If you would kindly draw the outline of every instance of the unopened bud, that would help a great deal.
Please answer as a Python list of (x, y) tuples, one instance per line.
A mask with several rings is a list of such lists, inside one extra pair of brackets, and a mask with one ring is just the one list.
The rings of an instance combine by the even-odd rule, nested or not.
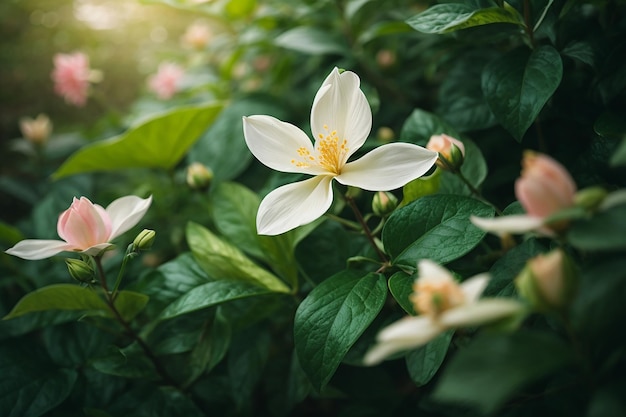
[(40, 114), (34, 119), (26, 117), (19, 120), (20, 129), (24, 138), (36, 145), (43, 145), (48, 139), (52, 130), (52, 124), (49, 118), (44, 114)]
[(569, 304), (575, 293), (577, 286), (577, 275), (573, 263), (561, 249), (556, 249), (549, 253), (536, 256), (528, 261), (525, 267), (515, 280), (515, 284), (518, 291), (533, 307), (539, 311), (561, 310)]
[(133, 242), (133, 246), (135, 250), (147, 250), (151, 248), (155, 238), (156, 234), (154, 230), (144, 229), (136, 237)]
[(393, 194), (389, 192), (380, 191), (375, 193), (372, 202), (372, 210), (377, 216), (384, 217), (392, 213), (398, 205), (398, 201), (397, 197)]
[(604, 188), (597, 186), (593, 186), (581, 190), (576, 193), (574, 197), (574, 201), (576, 206), (581, 207), (588, 211), (594, 211), (601, 205), (608, 193)]
[(447, 169), (456, 170), (460, 168), (464, 161), (465, 149), (463, 143), (459, 140), (445, 134), (433, 135), (427, 144), (426, 148), (439, 153), (439, 157), (436, 164), (443, 169)]
[(392, 66), (396, 63), (397, 59), (396, 54), (394, 51), (387, 49), (381, 49), (376, 55), (376, 61), (378, 65), (382, 68), (388, 68)]
[(198, 162), (195, 162), (188, 166), (187, 170), (186, 181), (189, 186), (194, 189), (202, 190), (206, 190), (210, 185), (213, 178), (213, 174), (212, 170), (203, 164)]
[(95, 272), (93, 268), (86, 262), (78, 259), (70, 258), (66, 258), (65, 261), (68, 268), (69, 273), (71, 277), (79, 282), (84, 283), (90, 283), (94, 281), (95, 276)]
[(386, 143), (391, 142), (394, 138), (395, 135), (393, 130), (389, 127), (385, 126), (383, 126), (378, 129), (377, 134), (377, 138), (382, 142)]

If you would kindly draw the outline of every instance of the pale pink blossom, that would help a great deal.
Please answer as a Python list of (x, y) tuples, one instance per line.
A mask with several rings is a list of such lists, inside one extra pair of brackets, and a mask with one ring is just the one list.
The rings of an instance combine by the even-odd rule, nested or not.
[(5, 253), (25, 259), (32, 260), (45, 259), (63, 251), (75, 251), (94, 256), (98, 255), (112, 246), (110, 241), (135, 226), (145, 214), (151, 204), (152, 196), (145, 199), (134, 196), (125, 196), (114, 201), (105, 209), (101, 206), (93, 203), (85, 197), (74, 198), (70, 207), (60, 215), (57, 224), (57, 233), (64, 240), (50, 240), (28, 239), (18, 242), (13, 248), (7, 249)]
[(208, 43), (211, 39), (212, 35), (210, 27), (205, 23), (200, 22), (196, 22), (188, 27), (181, 39), (183, 45), (187, 46), (191, 48), (200, 50), (205, 48)]
[(54, 82), (54, 91), (65, 99), (65, 101), (76, 106), (81, 107), (86, 104), (90, 78), (92, 74), (89, 63), (89, 59), (87, 55), (80, 52), (69, 54), (63, 54), (59, 53), (55, 54), (53, 59), (54, 67), (51, 76)]
[[(440, 157), (437, 161), (437, 165), (445, 169), (450, 165), (457, 168), (462, 164), (465, 154), (465, 148), (463, 143), (459, 140), (445, 134), (439, 135), (432, 135), (427, 143), (426, 148), (432, 151), (438, 152)], [(443, 163), (441, 160), (442, 157), (446, 159)]]
[(180, 82), (184, 74), (184, 69), (180, 66), (171, 62), (162, 62), (159, 66), (156, 74), (152, 75), (148, 80), (148, 88), (155, 93), (159, 99), (166, 100), (170, 98), (178, 91)]
[(527, 151), (523, 156), (521, 177), (515, 182), (515, 195), (526, 212), (526, 215), (519, 215), (503, 216), (495, 218), (481, 218), (472, 216), (471, 221), (478, 227), (484, 230), (498, 234), (515, 233), (522, 233), (530, 231), (536, 231), (545, 235), (551, 235), (560, 225), (546, 225), (546, 220), (552, 215), (560, 211), (574, 206), (577, 187), (569, 172), (559, 163), (549, 156), (531, 151)]

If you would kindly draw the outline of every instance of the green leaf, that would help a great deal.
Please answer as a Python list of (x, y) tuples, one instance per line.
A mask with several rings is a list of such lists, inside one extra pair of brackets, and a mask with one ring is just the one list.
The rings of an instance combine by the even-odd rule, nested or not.
[[(113, 318), (113, 314), (106, 302), (93, 290), (72, 284), (55, 284), (40, 288), (26, 295), (20, 299), (11, 312), (2, 319), (5, 320), (15, 318), (33, 312), (56, 310), (72, 310), (98, 313)], [(115, 301), (115, 306), (125, 320), (130, 320), (145, 307), (149, 299), (146, 295), (125, 290), (119, 292)]]
[(18, 228), (12, 226), (4, 222), (0, 221), (0, 242), (7, 245), (14, 245), (18, 242), (24, 239), (24, 237)]
[(242, 117), (254, 114), (268, 114), (281, 119), (284, 115), (284, 111), (277, 103), (275, 99), (259, 95), (243, 97), (234, 101), (217, 116), (214, 122), (202, 135), (189, 151), (188, 160), (202, 163), (212, 169), (214, 176), (214, 183), (221, 181), (233, 179), (243, 172), (252, 160), (253, 156), (248, 149), (243, 134)]
[(626, 215), (626, 204), (622, 204), (603, 211), (598, 212), (590, 219), (575, 221), (570, 228), (567, 234), (567, 239), (570, 244), (578, 249), (590, 251), (613, 251), (626, 249), (626, 223), (624, 219)]
[(199, 286), (193, 289), (175, 301), (164, 309), (159, 316), (160, 320), (168, 319), (199, 310), (211, 307), (226, 302), (247, 297), (263, 295), (271, 293), (270, 289), (240, 281), (231, 281), (221, 280), (207, 283)]
[(93, 368), (102, 373), (126, 378), (130, 378), (154, 380), (159, 378), (154, 368), (153, 364), (146, 356), (136, 343), (134, 343), (126, 347), (120, 349), (114, 346), (110, 346), (108, 350), (103, 356), (92, 359), (90, 363)]
[(416, 315), (413, 304), (410, 300), (410, 296), (413, 292), (413, 288), (414, 276), (406, 273), (402, 271), (398, 271), (389, 278), (388, 285), (391, 294), (401, 307), (410, 315)]
[(116, 308), (124, 320), (129, 321), (133, 319), (136, 315), (144, 309), (150, 299), (147, 295), (140, 293), (126, 290), (122, 290), (117, 295), (114, 302)]
[(418, 261), (427, 258), (439, 263), (449, 262), (462, 256), (475, 247), (484, 238), (485, 232), (474, 226), (469, 219), (470, 215), (475, 215), (481, 217), (490, 217), (494, 215), (494, 209), (483, 202), (468, 197), (441, 194), (423, 197), (402, 208), (396, 210), (389, 218), (383, 230), (382, 239), (387, 253), (391, 255), (394, 264), (403, 265), (415, 268)]
[(443, 133), (455, 137), (459, 136), (457, 131), (449, 124), (437, 116), (421, 109), (415, 109), (405, 121), (402, 127), (400, 137), (402, 141), (425, 146), (432, 135), (438, 135)]
[(446, 356), (454, 331), (446, 331), (438, 336), (430, 342), (423, 346), (408, 353), (406, 357), (407, 368), (412, 379), (419, 387), (425, 385), (432, 379), (439, 369)]
[(109, 171), (130, 168), (161, 168), (167, 170), (171, 169), (176, 165), (199, 136), (218, 115), (223, 106), (216, 104), (199, 107), (178, 108), (143, 122), (119, 136), (85, 146), (72, 155), (52, 176), (56, 179), (79, 173), (99, 171)]
[(506, 252), (504, 256), (496, 261), (490, 269), (491, 278), (483, 294), (485, 296), (502, 296), (509, 297), (515, 294), (515, 289), (514, 280), (524, 267), (529, 259), (539, 254), (546, 252), (548, 248), (536, 239), (532, 238), (525, 241)]
[(328, 383), (342, 360), (350, 348), (367, 328), (378, 314), (385, 302), (387, 289), (385, 276), (371, 272), (365, 276), (362, 272), (345, 270), (329, 278), (313, 289), (300, 305), (296, 312), (294, 328), (295, 344), (298, 357), (303, 368), (315, 388), (319, 390)]
[(29, 293), (22, 297), (8, 315), (2, 319), (5, 320), (21, 316), (32, 312), (52, 310), (69, 310), (92, 311), (101, 311), (110, 313), (109, 309), (104, 300), (95, 292), (88, 288), (84, 288), (74, 284), (56, 284), (43, 287)]
[(2, 379), (0, 386), (0, 415), (7, 417), (36, 417), (41, 416), (53, 409), (65, 400), (71, 392), (77, 378), (77, 372), (73, 370), (55, 368), (43, 359), (44, 352), (34, 351), (32, 344), (20, 344), (11, 346), (5, 345), (0, 346), (0, 372)]
[(221, 239), (207, 229), (190, 221), (187, 226), (187, 240), (196, 260), (209, 276), (219, 280), (242, 281), (265, 288), (275, 292), (289, 292), (290, 290), (279, 278), (257, 265), (236, 247)]
[(192, 351), (188, 363), (189, 372), (188, 383), (191, 383), (204, 373), (213, 369), (225, 356), (231, 343), (231, 328), (226, 318), (218, 310), (208, 330), (203, 331), (200, 339)]
[(476, 407), (485, 414), (494, 412), (527, 385), (547, 376), (569, 364), (572, 359), (572, 353), (562, 341), (547, 333), (534, 333), (526, 331), (508, 335), (481, 334), (466, 348), (458, 352), (444, 370), (432, 396), (437, 401), (448, 402)]
[(398, 207), (402, 207), (424, 196), (434, 194), (438, 192), (440, 187), (442, 169), (436, 169), (431, 175), (419, 177), (405, 185), (402, 190), (403, 194), (403, 198)]
[(282, 33), (276, 38), (274, 42), (277, 46), (312, 55), (337, 54), (339, 55), (346, 54), (348, 49), (343, 40), (331, 31), (312, 27), (299, 26)]
[(268, 359), (271, 342), (270, 333), (262, 328), (256, 328), (240, 334), (233, 342), (228, 355), (228, 374), (231, 385), (231, 394), (238, 408), (248, 408), (255, 388), (259, 382)]
[(439, 34), (446, 33), (466, 28), (483, 25), (497, 23), (509, 23), (519, 25), (523, 25), (523, 19), (519, 15), (515, 9), (507, 5), (503, 8), (495, 7), (476, 10), (474, 7), (464, 4), (439, 4), (431, 7), (425, 11), (405, 21), (416, 30), (425, 33), (434, 33)]
[(264, 260), (278, 274), (292, 285), (296, 285), (298, 272), (294, 254), (295, 240), (295, 232), (290, 232), (275, 236), (258, 235), (256, 228), (256, 216), (261, 199), (249, 189), (236, 183), (226, 182), (214, 187), (211, 197), (214, 213), (215, 227), (235, 246), (254, 257)]
[(559, 54), (552, 46), (544, 45), (530, 52), (525, 48), (516, 49), (502, 56), (488, 64), (485, 68), (482, 77), (482, 88), (486, 99), (493, 113), (504, 128), (508, 130), (517, 141), (521, 141), (526, 131), (533, 123), (546, 103), (552, 96), (561, 82), (563, 67)]
[(251, 14), (256, 6), (256, 0), (230, 0), (227, 4), (225, 8), (228, 17), (233, 18), (243, 18)]

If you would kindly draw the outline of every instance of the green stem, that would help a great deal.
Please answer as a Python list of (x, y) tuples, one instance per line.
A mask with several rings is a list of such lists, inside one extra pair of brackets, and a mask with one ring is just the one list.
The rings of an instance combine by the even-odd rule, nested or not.
[(524, 0), (523, 4), (524, 22), (525, 31), (528, 37), (530, 46), (533, 50), (535, 46), (534, 34), (531, 19), (530, 0)]
[(105, 301), (116, 319), (123, 328), (126, 334), (138, 344), (143, 351), (145, 355), (152, 363), (157, 373), (165, 383), (173, 387), (182, 392), (184, 392), (183, 388), (169, 375), (161, 363), (144, 340), (134, 331), (129, 322), (124, 319), (115, 305), (114, 299), (111, 293), (109, 292), (105, 274), (102, 266), (101, 257), (97, 256), (95, 260), (97, 267), (100, 283), (104, 291)]
[(113, 301), (116, 299), (118, 292), (119, 287), (121, 283), (128, 260), (135, 256), (136, 253), (133, 250), (134, 246), (131, 242), (128, 246), (125, 254), (122, 261), (122, 264), (118, 273), (112, 292), (111, 297)]
[(361, 225), (357, 223), (344, 219), (331, 213), (325, 213), (324, 216), (345, 226), (350, 228), (354, 230), (361, 230)]
[(468, 187), (470, 191), (476, 198), (485, 203), (491, 206), (495, 210), (498, 215), (503, 215), (502, 211), (498, 209), (495, 205), (490, 202), (483, 197), (481, 192), (477, 188), (471, 184), (467, 178), (462, 174), (461, 170), (455, 167), (445, 158), (440, 155), (439, 160), (445, 165), (445, 169), (449, 170), (454, 174)]
[(372, 233), (369, 227), (365, 221), (353, 198), (349, 195), (345, 195), (345, 199), (348, 203), (352, 209), (357, 219), (371, 246), (373, 247), (379, 258), (384, 264), (388, 263), (388, 260), (386, 256), (378, 246), (375, 241)]

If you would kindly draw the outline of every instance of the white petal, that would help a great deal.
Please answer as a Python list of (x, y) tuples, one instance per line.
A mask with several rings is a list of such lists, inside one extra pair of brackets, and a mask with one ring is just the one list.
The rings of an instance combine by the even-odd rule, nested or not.
[(454, 279), (451, 273), (445, 268), (436, 263), (429, 259), (423, 259), (418, 262), (418, 278), (425, 277), (430, 279), (445, 280), (452, 280)]
[(490, 299), (483, 299), (474, 303), (467, 304), (444, 312), (440, 318), (441, 325), (451, 328), (462, 327), (471, 327), (485, 324), (500, 319), (515, 315), (524, 309), (524, 305), (514, 299), (498, 298), (492, 298)]
[(144, 199), (133, 195), (122, 197), (114, 201), (106, 208), (106, 212), (109, 214), (112, 224), (112, 228), (110, 240), (124, 233), (136, 225), (146, 213), (151, 204), (152, 200), (151, 196), (145, 199)]
[(298, 149), (304, 148), (313, 155), (314, 151), (312, 142), (302, 130), (293, 125), (270, 116), (260, 115), (255, 115), (243, 118), (243, 125), (245, 141), (252, 154), (263, 164), (277, 171), (295, 173), (304, 173), (314, 175), (324, 172), (321, 168), (315, 165), (301, 168), (296, 166), (292, 161), (299, 161)]
[(405, 143), (393, 143), (378, 147), (356, 161), (350, 162), (344, 166), (340, 175), (335, 178), (342, 184), (352, 186), (371, 191), (386, 191), (399, 188), (426, 173), (436, 162), (438, 154), (416, 145)]
[(474, 216), (470, 216), (470, 221), (476, 226), (485, 231), (494, 233), (501, 236), (505, 234), (512, 233), (520, 234), (539, 229), (543, 225), (543, 220), (542, 218), (525, 215), (510, 215), (508, 216), (504, 216), (492, 218), (485, 218)]
[(340, 74), (337, 68), (334, 68), (323, 83), (314, 100), (311, 111), (311, 128), (315, 141), (320, 135), (327, 136), (326, 126), (329, 132), (335, 130), (340, 140), (346, 139), (348, 149), (348, 157), (361, 147), (370, 133), (372, 124), (372, 113), (366, 98), (360, 87), (359, 77), (354, 72), (346, 71)]
[(11, 248), (5, 251), (8, 254), (29, 260), (36, 260), (48, 258), (57, 254), (63, 251), (70, 251), (73, 249), (71, 245), (64, 241), (56, 240), (49, 240), (27, 239), (19, 242)]
[(427, 316), (418, 316), (416, 317), (406, 317), (384, 328), (378, 335), (376, 345), (368, 351), (364, 358), (364, 364), (371, 365), (378, 363), (387, 357), (395, 353), (419, 347), (427, 343), (444, 330)]
[(332, 189), (332, 176), (325, 176), (321, 175), (306, 180), (280, 187), (270, 193), (262, 200), (257, 213), (257, 230), (260, 235), (277, 235), (293, 229), (298, 226), (309, 223), (323, 215), (328, 209), (332, 203), (333, 198)]
[(483, 292), (487, 285), (490, 279), (490, 275), (487, 273), (476, 275), (466, 280), (460, 284), (461, 289), (465, 295), (466, 303), (471, 303), (477, 300)]

